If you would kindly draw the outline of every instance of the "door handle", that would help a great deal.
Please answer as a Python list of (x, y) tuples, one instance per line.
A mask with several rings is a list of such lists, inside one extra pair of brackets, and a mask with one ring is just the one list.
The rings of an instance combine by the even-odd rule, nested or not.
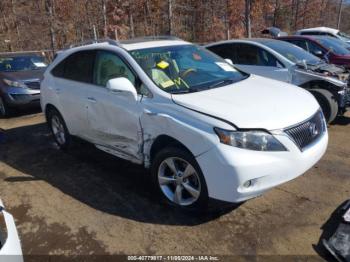
[(56, 88), (55, 91), (56, 94), (60, 94), (61, 90), (62, 89)]
[(95, 103), (98, 101), (96, 99), (92, 97), (88, 97), (87, 100), (90, 102)]

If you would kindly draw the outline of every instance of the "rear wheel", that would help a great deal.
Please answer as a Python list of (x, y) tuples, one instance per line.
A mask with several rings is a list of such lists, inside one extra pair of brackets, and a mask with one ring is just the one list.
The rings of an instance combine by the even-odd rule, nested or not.
[(166, 148), (157, 153), (152, 164), (151, 171), (154, 184), (162, 200), (163, 200), (167, 203), (183, 209), (197, 211), (206, 209), (208, 205), (208, 193), (206, 183), (203, 175), (194, 157), (186, 150), (179, 148)]
[(338, 105), (337, 101), (331, 92), (327, 90), (323, 89), (313, 89), (309, 91), (314, 95), (314, 96), (320, 105), (326, 120), (328, 124), (332, 123), (334, 121), (338, 114)]
[(65, 150), (67, 149), (70, 143), (71, 138), (65, 123), (62, 116), (61, 115), (56, 109), (51, 109), (48, 111), (48, 115), (47, 117), (49, 126), (56, 142), (60, 149)]

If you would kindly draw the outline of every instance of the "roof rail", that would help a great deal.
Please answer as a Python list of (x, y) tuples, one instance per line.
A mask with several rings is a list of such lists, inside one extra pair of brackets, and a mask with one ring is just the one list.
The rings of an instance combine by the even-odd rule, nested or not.
[(119, 42), (115, 40), (109, 38), (106, 38), (102, 39), (94, 39), (88, 40), (78, 43), (69, 45), (68, 49), (69, 48), (72, 48), (81, 46), (93, 44), (100, 43), (107, 43), (111, 45), (118, 46), (120, 46)]

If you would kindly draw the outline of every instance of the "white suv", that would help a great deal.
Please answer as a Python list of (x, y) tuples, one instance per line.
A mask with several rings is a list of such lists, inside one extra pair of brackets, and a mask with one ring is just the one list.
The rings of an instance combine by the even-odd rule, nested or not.
[(271, 188), (297, 177), (313, 166), (326, 152), (328, 137), (324, 118), (317, 102), (310, 93), (292, 85), (241, 72), (225, 61), (204, 48), (177, 39), (145, 38), (120, 43), (109, 41), (82, 45), (61, 52), (47, 70), (41, 85), (42, 98), (41, 103), (54, 137), (60, 148), (67, 149), (72, 136), (80, 137), (92, 143), (98, 148), (111, 154), (144, 166), (151, 169), (151, 178), (159, 193), (160, 198), (176, 206), (193, 209), (206, 207), (209, 198), (231, 202), (241, 202), (260, 195)]

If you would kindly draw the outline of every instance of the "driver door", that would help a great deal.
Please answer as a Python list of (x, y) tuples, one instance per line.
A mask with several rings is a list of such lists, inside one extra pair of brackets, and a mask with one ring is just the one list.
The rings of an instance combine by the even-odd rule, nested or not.
[(126, 94), (122, 92), (111, 92), (106, 87), (107, 81), (114, 78), (123, 77), (129, 79), (136, 87), (136, 75), (132, 72), (127, 64), (116, 53), (102, 50), (97, 52), (94, 70), (94, 85), (86, 91), (87, 109), (87, 114), (89, 130), (89, 137), (98, 148), (123, 158), (137, 163), (141, 163), (143, 159), (141, 150), (142, 140), (142, 133), (139, 119), (142, 112), (140, 101), (136, 101)]

